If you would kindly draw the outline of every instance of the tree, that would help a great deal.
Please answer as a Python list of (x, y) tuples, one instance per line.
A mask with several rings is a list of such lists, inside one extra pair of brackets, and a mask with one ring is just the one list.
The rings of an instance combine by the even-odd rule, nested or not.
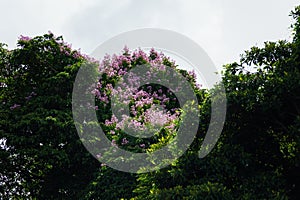
[[(178, 78), (178, 82), (174, 81), (166, 82), (174, 86), (174, 91), (180, 91), (184, 86), (181, 81), (188, 82), (200, 99), (202, 94), (197, 85), (194, 73), (178, 69), (175, 63), (163, 54), (151, 49), (149, 54), (139, 49), (131, 52), (126, 46), (121, 54), (107, 55), (101, 62), (99, 68), (102, 75), (99, 79), (93, 91), (96, 97), (96, 107), (98, 119), (106, 135), (111, 141), (112, 148), (115, 146), (134, 153), (150, 153), (166, 145), (170, 140), (176, 136), (176, 130), (178, 127), (179, 121), (187, 115), (189, 109), (180, 108), (178, 100), (173, 92), (165, 85), (161, 84), (147, 83), (149, 80), (163, 80), (162, 76), (167, 77)], [(121, 172), (114, 169), (110, 168), (104, 163), (100, 169), (94, 181), (86, 188), (85, 199), (115, 199), (124, 198), (128, 199), (134, 197), (133, 190), (137, 187), (136, 174)], [(142, 134), (146, 133), (145, 129), (152, 131), (154, 134), (148, 138), (135, 137), (128, 134), (128, 131), (137, 131)], [(115, 106), (118, 110), (130, 108), (130, 115), (123, 115), (118, 117), (116, 113), (112, 113), (112, 106)], [(104, 157), (111, 159), (113, 150), (97, 155), (100, 159)], [(184, 102), (186, 107), (193, 108), (188, 100), (181, 99), (181, 103)], [(142, 75), (138, 74), (136, 70), (139, 66), (146, 70)], [(121, 96), (119, 100), (113, 101), (111, 93)], [(102, 139), (88, 136), (86, 140), (90, 137), (93, 142)], [(156, 107), (161, 107), (165, 108), (165, 112), (161, 111)], [(179, 80), (178, 75), (185, 78)], [(85, 122), (90, 125), (91, 121), (88, 120)], [(122, 84), (122, 77), (126, 84)], [(141, 84), (144, 80), (146, 84)], [(169, 153), (174, 153), (171, 149)], [(86, 132), (82, 135), (88, 135)], [(156, 130), (157, 124), (159, 128)], [(141, 168), (136, 171), (141, 171)]]
[[(50, 33), (36, 38), (20, 37), (18, 49), (9, 51), (1, 44), (0, 51), (0, 100), (0, 127), (1, 149), (0, 196), (4, 199), (14, 198), (43, 199), (162, 199), (299, 199), (300, 107), (300, 7), (296, 7), (292, 14), (295, 21), (293, 25), (293, 41), (266, 42), (263, 48), (253, 47), (242, 55), (240, 61), (224, 66), (222, 82), (225, 87), (228, 101), (226, 121), (221, 137), (212, 152), (203, 159), (199, 159), (198, 153), (210, 121), (211, 93), (218, 91), (218, 86), (209, 91), (197, 88), (191, 74), (187, 75), (187, 71), (182, 71), (194, 86), (200, 106), (200, 122), (195, 140), (186, 152), (169, 166), (149, 173), (135, 174), (120, 172), (100, 163), (87, 152), (78, 138), (72, 117), (71, 104), (71, 95), (74, 79), (79, 68), (88, 58), (67, 46), (60, 37), (56, 37)], [(138, 64), (148, 64), (156, 58), (157, 54), (154, 50), (148, 56), (143, 52), (136, 52), (134, 56), (125, 51), (122, 55), (104, 58), (104, 63), (108, 63), (104, 69), (104, 75), (99, 81), (102, 85), (95, 92), (99, 123), (106, 131), (107, 137), (126, 150), (137, 152), (151, 152), (165, 145), (164, 135), (158, 133), (158, 137), (151, 141), (142, 141), (127, 137), (117, 126), (109, 106), (110, 100), (107, 96), (112, 92), (118, 78), (118, 69), (127, 69)], [(140, 122), (145, 122), (140, 111), (150, 106), (145, 102), (142, 107), (136, 106), (136, 98), (129, 101), (128, 105), (134, 108), (132, 116)], [(165, 101), (167, 109), (178, 108), (178, 102)], [(146, 98), (153, 94), (146, 88), (150, 85), (138, 89), (143, 90)], [(166, 88), (156, 85), (151, 85), (152, 89), (167, 92)], [(165, 59), (165, 65), (176, 67), (170, 60)]]
[(266, 42), (263, 48), (253, 47), (242, 55), (240, 62), (224, 65), (223, 82), (226, 89), (228, 103), (226, 121), (221, 137), (212, 152), (202, 160), (197, 157), (197, 151), (200, 147), (201, 139), (206, 131), (206, 127), (209, 122), (209, 99), (204, 102), (201, 121), (205, 122), (206, 126), (200, 126), (198, 136), (190, 150), (174, 164), (164, 169), (151, 173), (139, 175), (137, 188), (133, 191), (137, 194), (136, 199), (239, 199), (299, 199), (299, 156), (300, 147), (299, 124), (300, 114), (299, 110), (300, 100), (300, 85), (299, 34), (300, 6), (291, 13), (296, 22), (293, 26), (294, 30), (294, 39), (291, 43), (286, 41)]
[(77, 51), (73, 51), (68, 44), (64, 43), (62, 37), (56, 37), (51, 33), (33, 38), (21, 36), (18, 42), (18, 48), (10, 51), (1, 47), (1, 80), (2, 84), (0, 96), (1, 97), (0, 136), (6, 144), (1, 149), (1, 193), (2, 198), (23, 198), (54, 199), (63, 199), (75, 197), (90, 180), (98, 164), (82, 145), (76, 133), (72, 117), (71, 106), (71, 99), (73, 84), (77, 72), (82, 62), (87, 59)]

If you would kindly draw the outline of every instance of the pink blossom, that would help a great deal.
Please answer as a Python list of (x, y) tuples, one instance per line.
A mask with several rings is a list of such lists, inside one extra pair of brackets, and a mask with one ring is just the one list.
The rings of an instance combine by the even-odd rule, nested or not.
[(108, 126), (112, 125), (118, 122), (118, 120), (116, 116), (114, 114), (111, 119), (112, 120), (105, 120), (105, 125)]
[(112, 91), (113, 89), (113, 88), (112, 84), (107, 84), (106, 89), (108, 91)]
[(116, 142), (117, 141), (113, 139), (111, 142), (112, 147), (113, 146), (117, 146)]
[(31, 38), (27, 36), (20, 35), (19, 40), (22, 41), (29, 41), (33, 38)]
[(24, 98), (27, 100), (28, 101), (33, 97), (30, 95)]
[(129, 141), (125, 138), (123, 138), (122, 141), (122, 143), (120, 144), (125, 145), (129, 143)]
[(92, 89), (92, 94), (99, 98), (100, 96), (101, 98), (101, 94), (99, 90), (98, 89), (94, 89), (93, 91)]
[(126, 44), (125, 47), (123, 49), (124, 54), (129, 54), (129, 49)]
[(140, 58), (141, 58), (145, 61), (149, 62), (149, 59), (146, 53), (140, 49), (138, 50), (133, 52), (133, 60), (135, 61)]
[[(179, 108), (170, 108), (167, 106), (170, 101), (177, 101), (177, 99), (172, 97), (174, 93), (169, 90), (164, 94), (164, 89), (158, 88), (156, 92), (149, 84), (146, 90), (141, 89), (137, 89), (140, 85), (140, 83), (150, 78), (156, 77), (160, 71), (164, 71), (166, 67), (162, 62), (166, 59), (170, 59), (165, 57), (162, 53), (158, 53), (153, 49), (150, 50), (150, 54), (148, 55), (140, 49), (130, 52), (126, 46), (120, 56), (115, 54), (111, 56), (107, 55), (102, 60), (99, 65), (99, 71), (107, 75), (109, 82), (99, 81), (96, 86), (96, 89), (91, 92), (105, 105), (108, 105), (111, 95), (116, 95), (120, 98), (116, 104), (117, 106), (120, 100), (120, 105), (130, 105), (130, 116), (124, 115), (118, 120), (114, 115), (109, 119), (105, 120), (105, 125), (111, 129), (108, 133), (117, 138), (119, 135), (114, 131), (122, 130), (126, 127), (138, 130), (136, 131), (152, 128), (156, 131), (157, 127), (164, 127), (170, 130), (170, 132), (175, 129), (180, 115)], [(140, 77), (130, 72), (130, 70), (138, 59), (147, 62), (152, 66), (148, 72), (146, 72), (146, 77)], [(124, 75), (129, 78), (122, 82), (121, 85), (114, 88), (114, 81), (122, 79), (123, 74)], [(124, 145), (130, 143), (126, 138), (121, 139), (121, 144)], [(182, 90), (179, 83), (176, 91)], [(116, 140), (112, 140), (112, 144), (116, 145)], [(146, 144), (141, 144), (140, 147), (145, 148)], [(188, 75), (195, 76), (191, 71)], [(172, 64), (175, 68), (175, 64), (172, 60)], [(158, 79), (157, 82), (162, 81)], [(170, 109), (169, 112), (166, 108)]]
[(22, 106), (18, 104), (15, 104), (9, 108), (12, 110), (16, 109)]
[(99, 90), (102, 86), (102, 83), (101, 82), (97, 82), (97, 87)]
[(165, 71), (165, 68), (166, 66), (162, 64), (159, 65), (159, 70), (161, 71)]
[(98, 158), (98, 159), (102, 157), (102, 154), (100, 153), (95, 156)]
[(188, 71), (189, 76), (191, 76), (194, 80), (196, 78), (196, 74), (194, 70), (190, 71)]

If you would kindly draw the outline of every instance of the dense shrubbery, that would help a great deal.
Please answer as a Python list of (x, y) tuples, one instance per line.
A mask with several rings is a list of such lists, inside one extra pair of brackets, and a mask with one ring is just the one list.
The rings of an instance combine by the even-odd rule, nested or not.
[[(71, 98), (74, 80), (80, 65), (87, 60), (95, 62), (76, 51), (72, 50), (60, 37), (56, 37), (51, 33), (36, 38), (20, 37), (17, 49), (8, 51), (3, 44), (0, 48), (0, 137), (6, 140), (1, 140), (0, 157), (0, 197), (4, 199), (115, 199), (121, 198), (130, 199), (293, 199), (299, 199), (300, 93), (300, 7), (296, 7), (292, 14), (295, 20), (293, 41), (266, 42), (263, 48), (253, 47), (242, 56), (240, 62), (224, 65), (223, 82), (226, 89), (228, 104), (226, 122), (221, 137), (212, 152), (203, 159), (199, 159), (198, 151), (205, 135), (210, 118), (210, 91), (198, 88), (193, 81), (192, 74), (188, 75), (184, 70), (179, 72), (190, 78), (198, 98), (201, 112), (199, 128), (196, 139), (182, 157), (167, 167), (150, 173), (134, 174), (116, 171), (100, 163), (88, 153), (79, 140), (72, 117)], [(138, 141), (125, 135), (117, 126), (121, 126), (111, 114), (109, 94), (115, 91), (113, 87), (119, 76), (124, 75), (131, 66), (149, 63), (158, 67), (162, 64), (175, 68), (175, 64), (152, 49), (149, 55), (141, 51), (129, 52), (126, 48), (122, 55), (106, 57), (99, 67), (106, 74), (101, 80), (97, 91), (95, 91), (99, 121), (107, 132), (107, 136), (118, 145), (130, 151), (147, 152), (163, 145), (160, 134), (154, 141)], [(150, 117), (145, 120), (145, 113), (140, 112), (141, 108), (149, 109), (153, 103), (165, 105), (170, 113), (159, 113), (169, 120), (155, 122), (171, 127), (165, 129), (172, 133), (180, 114), (177, 102), (169, 100), (175, 95), (158, 85), (150, 85), (139, 89), (145, 92), (135, 91), (129, 102), (135, 123), (139, 126), (152, 124), (151, 117), (155, 113), (148, 113)]]

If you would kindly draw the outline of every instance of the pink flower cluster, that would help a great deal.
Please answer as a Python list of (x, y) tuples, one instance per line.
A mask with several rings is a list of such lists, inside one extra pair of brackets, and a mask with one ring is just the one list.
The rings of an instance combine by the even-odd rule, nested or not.
[(20, 35), (19, 40), (22, 41), (31, 41), (29, 40), (33, 39), (28, 36), (26, 36)]
[[(163, 53), (159, 53), (152, 48), (148, 55), (140, 49), (136, 50), (131, 53), (127, 47), (124, 47), (122, 55), (106, 55), (100, 63), (99, 66), (99, 71), (102, 76), (97, 84), (96, 88), (92, 92), (95, 96), (102, 104), (107, 105), (111, 102), (111, 95), (117, 95), (119, 98), (117, 102), (113, 102), (112, 106), (120, 107), (120, 109), (129, 108), (130, 116), (124, 115), (118, 117), (113, 114), (111, 119), (106, 119), (104, 123), (111, 130), (107, 133), (113, 138), (112, 143), (126, 146), (131, 143), (130, 138), (124, 136), (122, 132), (125, 128), (133, 129), (137, 131), (143, 131), (150, 128), (150, 129), (158, 132), (163, 128), (170, 134), (176, 133), (177, 125), (180, 119), (180, 107), (170, 107), (171, 104), (176, 106), (176, 97), (171, 90), (160, 85), (150, 83), (144, 87), (140, 87), (140, 83), (143, 77), (138, 76), (130, 71), (132, 69), (138, 65), (147, 64), (151, 66), (150, 71), (147, 71), (146, 78), (151, 78), (156, 76), (157, 72), (165, 72), (167, 66), (168, 67), (176, 68), (175, 62), (168, 58)], [(146, 148), (145, 143), (136, 144), (140, 147), (138, 148)], [(191, 72), (188, 75), (195, 79), (195, 73)], [(180, 85), (174, 90), (178, 91), (182, 90)], [(127, 81), (122, 82), (123, 78), (125, 76), (127, 77)], [(119, 85), (115, 85), (120, 82), (121, 82)]]

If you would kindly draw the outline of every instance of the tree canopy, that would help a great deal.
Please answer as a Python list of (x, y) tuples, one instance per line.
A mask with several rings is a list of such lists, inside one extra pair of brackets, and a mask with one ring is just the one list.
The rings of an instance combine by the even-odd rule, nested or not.
[[(84, 147), (75, 128), (72, 112), (72, 91), (77, 72), (82, 64), (86, 62), (97, 65), (96, 61), (74, 49), (61, 38), (51, 33), (32, 38), (20, 36), (17, 49), (8, 50), (3, 43), (0, 47), (0, 199), (161, 199), (299, 199), (300, 141), (300, 7), (296, 7), (291, 14), (295, 22), (292, 26), (294, 36), (292, 41), (265, 42), (264, 47), (253, 47), (249, 50), (245, 51), (238, 62), (224, 65), (222, 75), (222, 82), (225, 86), (227, 99), (227, 111), (226, 120), (222, 134), (212, 152), (204, 158), (200, 159), (198, 153), (210, 121), (211, 95), (218, 87), (211, 90), (201, 89), (196, 85), (194, 75), (183, 70), (177, 70), (190, 81), (197, 96), (201, 115), (197, 134), (192, 144), (180, 158), (169, 166), (152, 172), (136, 174), (118, 171), (99, 162)], [(95, 91), (98, 119), (110, 139), (127, 150), (138, 152), (154, 151), (164, 145), (172, 134), (177, 125), (175, 113), (179, 109), (175, 95), (159, 85), (150, 85), (140, 89), (146, 92), (133, 96), (128, 105), (132, 107), (132, 115), (138, 123), (155, 122), (143, 114), (141, 110), (149, 109), (154, 102), (163, 104), (169, 111), (165, 118), (166, 132), (161, 133), (151, 140), (136, 140), (127, 136), (117, 128), (118, 125), (111, 114), (109, 95), (119, 76), (131, 66), (154, 62), (162, 63), (167, 66), (177, 68), (176, 64), (152, 49), (149, 55), (141, 50), (129, 53), (126, 49), (120, 56), (105, 57), (102, 67), (104, 75), (99, 82), (101, 86)], [(137, 106), (136, 101), (144, 101)], [(162, 99), (158, 93), (165, 94)]]

